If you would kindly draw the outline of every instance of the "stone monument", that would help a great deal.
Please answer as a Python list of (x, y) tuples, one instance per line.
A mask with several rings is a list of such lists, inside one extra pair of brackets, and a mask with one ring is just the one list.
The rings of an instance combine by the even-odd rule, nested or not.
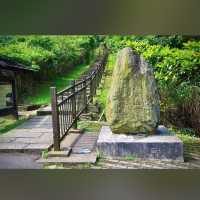
[(160, 111), (159, 104), (159, 95), (154, 76), (152, 67), (145, 61), (143, 57), (134, 52), (131, 48), (123, 48), (118, 54), (112, 77), (112, 81), (106, 108), (106, 116), (109, 126), (103, 126), (100, 132), (97, 143), (98, 150), (105, 155), (117, 157), (120, 156), (128, 156), (132, 155), (139, 158), (152, 159), (162, 159), (183, 161), (183, 145), (182, 141), (168, 131), (162, 131), (164, 126), (159, 126)]
[(159, 100), (159, 96), (152, 68), (142, 57), (135, 53), (133, 51), (131, 48), (125, 48), (119, 52), (114, 70), (113, 72), (111, 88), (110, 89), (109, 96), (106, 108), (106, 116), (111, 128), (114, 133), (136, 133), (140, 132), (150, 134), (154, 133), (157, 126), (159, 122), (160, 115)]

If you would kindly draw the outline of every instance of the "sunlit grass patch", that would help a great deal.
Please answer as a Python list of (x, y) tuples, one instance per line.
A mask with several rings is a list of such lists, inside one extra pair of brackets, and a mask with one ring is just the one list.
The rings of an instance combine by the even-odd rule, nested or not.
[(85, 71), (89, 69), (89, 65), (82, 64), (74, 67), (66, 74), (62, 76), (56, 76), (53, 82), (44, 82), (37, 85), (33, 94), (33, 95), (26, 97), (25, 102), (25, 103), (30, 104), (49, 104), (50, 102), (50, 88), (52, 85), (56, 86), (58, 91), (59, 91), (65, 88), (70, 85), (71, 80), (74, 80), (79, 78)]
[(0, 120), (0, 134), (3, 134), (11, 130), (12, 129), (13, 129), (25, 122), (27, 119), (28, 118), (24, 117), (18, 120), (14, 119), (12, 116), (8, 116), (6, 117), (1, 117)]

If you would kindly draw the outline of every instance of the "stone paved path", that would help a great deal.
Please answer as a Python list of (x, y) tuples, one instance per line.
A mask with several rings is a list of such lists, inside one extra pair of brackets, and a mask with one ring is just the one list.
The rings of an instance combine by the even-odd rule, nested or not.
[[(52, 146), (53, 138), (51, 123), (51, 115), (45, 116), (36, 116), (27, 121), (21, 125), (5, 134), (0, 136), (0, 169), (38, 169), (43, 167), (42, 163), (37, 162), (41, 155), (42, 150), (48, 149)], [(72, 150), (71, 157), (65, 158), (56, 158), (56, 160), (52, 158), (49, 161), (49, 165), (60, 161), (64, 164), (70, 163), (74, 164), (79, 163), (93, 163), (89, 168), (98, 169), (200, 169), (200, 159), (191, 159), (183, 163), (179, 162), (139, 160), (114, 159), (110, 158), (100, 158), (96, 165), (94, 162), (96, 161), (95, 146), (98, 134), (93, 133), (77, 134), (78, 133), (68, 135), (65, 140), (62, 141), (61, 146), (62, 148), (71, 146)], [(72, 147), (71, 145), (75, 141), (77, 141)], [(85, 167), (78, 166), (79, 170), (80, 169)], [(24, 153), (18, 153), (20, 152), (26, 152)], [(74, 165), (73, 168), (77, 168)]]
[(153, 160), (155, 161), (145, 160), (128, 160), (118, 159), (106, 158), (101, 158), (96, 166), (92, 166), (92, 168), (99, 169), (200, 169), (200, 160), (191, 160), (188, 162), (183, 162), (169, 161)]
[(68, 135), (65, 137), (61, 144), (61, 149), (67, 148), (71, 148), (72, 150), (70, 155), (68, 156), (61, 156), (57, 157), (57, 156), (45, 158), (38, 159), (38, 163), (42, 163), (45, 165), (51, 165), (58, 164), (56, 165), (62, 164), (66, 166), (71, 165), (86, 164), (90, 163), (91, 164), (95, 164), (97, 158), (96, 145), (98, 134), (96, 133), (90, 132), (86, 132), (83, 134), (76, 134), (78, 133)]
[(0, 169), (42, 169), (43, 167), (43, 165), (39, 163), (36, 162), (36, 160), (42, 155), (37, 154), (33, 154), (19, 153), (0, 153)]
[(46, 150), (50, 148), (52, 146), (53, 142), (53, 137), (52, 128), (51, 117), (50, 115), (48, 116), (36, 116), (31, 118), (21, 125), (3, 135), (0, 135), (0, 152), (41, 152), (42, 150)]
[(72, 149), (72, 153), (76, 154), (80, 154), (89, 153), (95, 150), (96, 143), (98, 138), (98, 134), (94, 133), (87, 132), (85, 133), (80, 135), (80, 136), (77, 142), (73, 145)]

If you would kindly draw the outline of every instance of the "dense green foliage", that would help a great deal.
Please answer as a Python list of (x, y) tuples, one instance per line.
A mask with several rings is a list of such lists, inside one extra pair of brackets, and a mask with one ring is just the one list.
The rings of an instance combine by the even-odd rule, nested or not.
[(38, 69), (46, 66), (51, 67), (58, 67), (64, 64), (67, 66), (67, 63), (73, 63), (71, 64), (79, 63), (80, 59), (84, 58), (85, 61), (89, 61), (89, 54), (91, 50), (97, 46), (98, 41), (98, 37), (92, 36), (39, 36), (31, 35), (29, 36), (0, 36), (0, 56), (12, 59), (21, 63), (29, 67)]
[(183, 38), (185, 37), (177, 36), (178, 37), (173, 36), (165, 37), (151, 36), (141, 37), (137, 36), (129, 37), (115, 36), (107, 39), (108, 41), (108, 45), (115, 51), (126, 46), (132, 47), (137, 53), (142, 54), (147, 61), (154, 67), (155, 71), (155, 75), (160, 84), (174, 84), (179, 85), (186, 82), (193, 85), (200, 85), (200, 75), (198, 75), (200, 71), (200, 40), (194, 41), (190, 41), (184, 42), (187, 40)]

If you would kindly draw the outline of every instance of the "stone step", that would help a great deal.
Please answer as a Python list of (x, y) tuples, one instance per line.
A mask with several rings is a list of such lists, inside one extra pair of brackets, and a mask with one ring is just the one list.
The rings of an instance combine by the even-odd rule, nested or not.
[(51, 115), (52, 114), (51, 107), (52, 106), (48, 106), (41, 108), (37, 110), (37, 116)]
[(46, 159), (44, 158), (42, 158), (36, 161), (39, 163), (46, 164), (60, 164), (69, 165), (86, 164), (95, 164), (95, 163), (97, 159), (97, 153), (95, 152), (93, 152), (89, 154), (71, 154), (70, 156), (66, 157), (50, 157)]
[(65, 149), (64, 151), (52, 151), (48, 152), (48, 157), (68, 157), (70, 154), (72, 149), (71, 148), (67, 148), (69, 149)]
[(100, 111), (100, 110), (99, 106), (93, 105), (94, 104), (89, 104), (87, 108), (88, 112), (97, 113), (101, 112)]
[(57, 152), (49, 152), (48, 157), (46, 158), (42, 158), (38, 160), (39, 163), (48, 164), (68, 164), (73, 165), (80, 164), (84, 164), (88, 163), (93, 164), (95, 163), (97, 158), (97, 154), (95, 148), (98, 135), (98, 134), (90, 132), (87, 132), (83, 134), (77, 133), (72, 133), (66, 136), (63, 140), (61, 144), (61, 151)]
[(93, 152), (95, 149), (98, 136), (98, 134), (90, 132), (87, 132), (81, 135), (80, 136), (77, 141), (73, 144), (72, 149), (72, 153), (77, 154), (87, 154)]
[(51, 150), (49, 149), (53, 146), (50, 144), (33, 144), (29, 143), (31, 144), (23, 143), (1, 143), (0, 146), (0, 152), (3, 153), (41, 153), (42, 151), (46, 151)]
[(82, 134), (76, 133), (70, 133), (69, 135), (65, 136), (66, 137), (62, 140), (61, 145), (61, 150), (69, 149), (73, 147), (73, 145), (77, 142), (81, 135)]
[(82, 130), (80, 129), (75, 129), (71, 128), (69, 131), (69, 134), (75, 133), (76, 134), (82, 134)]
[(83, 121), (86, 120), (92, 120), (92, 114), (90, 113), (82, 113), (79, 118), (79, 120)]

